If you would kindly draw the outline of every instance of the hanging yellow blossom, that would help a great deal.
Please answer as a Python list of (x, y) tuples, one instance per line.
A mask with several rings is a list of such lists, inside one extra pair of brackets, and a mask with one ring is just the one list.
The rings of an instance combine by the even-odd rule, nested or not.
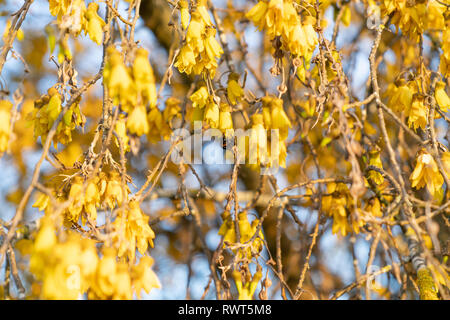
[[(247, 212), (240, 212), (238, 215), (238, 222), (240, 237), (240, 243), (244, 243), (251, 239), (255, 235), (259, 221), (258, 219), (253, 220), (251, 224), (248, 220)], [(218, 234), (224, 237), (224, 241), (233, 244), (237, 242), (236, 233), (235, 222), (228, 211), (225, 211), (222, 215), (223, 223), (220, 228)], [(246, 257), (251, 260), (252, 255), (260, 252), (262, 248), (262, 242), (264, 238), (261, 230), (258, 235), (252, 243), (251, 247), (247, 247), (246, 249), (239, 249), (238, 253), (240, 257)], [(224, 242), (224, 248), (227, 246)]]
[(158, 278), (154, 272), (151, 267), (154, 262), (153, 258), (147, 256), (143, 256), (140, 260), (138, 265), (134, 266), (133, 265), (132, 274), (134, 288), (136, 292), (137, 297), (140, 298), (141, 293), (142, 289), (148, 294), (154, 288), (162, 288)]
[(107, 59), (103, 73), (104, 77), (104, 82), (108, 89), (110, 97), (114, 100), (114, 104), (122, 103), (122, 109), (128, 112), (131, 107), (132, 106), (136, 105), (136, 89), (129, 71), (124, 64), (122, 55), (113, 45), (107, 48)]
[(101, 44), (103, 37), (103, 28), (105, 25), (105, 23), (101, 17), (97, 13), (99, 7), (97, 3), (92, 2), (88, 5), (86, 13), (87, 27), (85, 30), (86, 34), (87, 32), (92, 41), (99, 45)]
[(133, 77), (135, 82), (137, 93), (141, 95), (142, 103), (146, 104), (149, 103), (151, 108), (156, 106), (157, 100), (157, 95), (153, 70), (148, 59), (148, 51), (143, 48), (138, 48), (136, 51), (136, 57), (134, 61), (132, 69), (133, 71)]
[(443, 112), (447, 112), (450, 107), (450, 99), (445, 91), (445, 83), (441, 81), (438, 81), (436, 85), (435, 93), (435, 97), (437, 104)]
[(148, 224), (149, 217), (142, 213), (138, 203), (132, 200), (128, 205), (128, 209), (121, 210), (113, 224), (117, 234), (114, 238), (114, 240), (118, 245), (119, 249), (118, 254), (119, 257), (128, 257), (129, 261), (134, 261), (136, 248), (143, 255), (146, 251), (149, 244), (153, 247), (153, 239), (155, 238), (155, 234)]
[(188, 26), (189, 22), (189, 12), (188, 3), (186, 0), (182, 0), (177, 4), (179, 4), (181, 17), (181, 23), (183, 30), (186, 30)]
[(426, 186), (426, 187), (429, 192), (434, 198), (439, 199), (442, 193), (442, 186), (444, 181), (442, 176), (435, 161), (431, 155), (423, 148), (419, 153), (417, 159), (416, 166), (412, 173), (410, 177), (411, 185), (413, 188), (420, 189)]
[(244, 94), (244, 92), (243, 88), (239, 85), (238, 80), (239, 82), (239, 75), (236, 73), (230, 73), (229, 78), (228, 76), (227, 91), (228, 98), (232, 105), (238, 104), (236, 103), (239, 102), (241, 98)]
[(390, 99), (388, 105), (392, 110), (399, 112), (404, 111), (408, 111), (411, 106), (413, 98), (413, 92), (404, 79), (398, 79), (389, 92)]
[(206, 86), (202, 85), (201, 87), (190, 96), (190, 100), (192, 101), (194, 109), (195, 108), (203, 108), (206, 104), (208, 100), (209, 95)]
[(6, 100), (1, 100), (0, 103), (0, 153), (5, 152), (8, 148), (9, 141), (11, 128), (11, 114), (12, 104), (10, 101)]
[(428, 109), (424, 103), (425, 97), (420, 94), (414, 94), (413, 97), (412, 103), (410, 108), (407, 112), (408, 116), (408, 125), (416, 130), (420, 127), (424, 130), (427, 124), (428, 113)]
[(140, 136), (149, 132), (149, 124), (147, 118), (147, 114), (144, 106), (140, 105), (141, 106), (136, 106), (128, 117), (127, 122), (127, 127), (130, 133)]
[[(369, 165), (377, 167), (381, 169), (383, 168), (380, 156), (381, 149), (377, 147), (369, 151)], [(372, 170), (369, 173), (369, 178), (371, 178), (374, 183), (378, 185), (382, 184), (384, 182), (384, 178), (379, 172)]]
[(204, 117), (204, 121), (212, 128), (217, 128), (219, 127), (220, 113), (219, 107), (212, 96), (208, 99), (208, 102), (205, 109)]
[(233, 127), (233, 123), (231, 113), (231, 109), (229, 105), (225, 103), (221, 103), (220, 105), (219, 122), (219, 126), (218, 128), (227, 136), (232, 136), (234, 132)]
[(249, 281), (244, 281), (244, 284), (242, 279), (243, 279), (242, 275), (239, 271), (235, 270), (232, 272), (232, 276), (235, 282), (238, 293), (239, 294), (238, 299), (241, 300), (252, 300), (258, 284), (262, 277), (262, 273), (260, 269), (260, 267), (250, 280), (249, 278)]
[(223, 50), (218, 42), (215, 38), (216, 30), (213, 26), (206, 8), (206, 2), (204, 1), (199, 3), (195, 11), (192, 12), (191, 19), (186, 32), (186, 40), (177, 57), (174, 66), (177, 67), (180, 72), (199, 74), (204, 73), (214, 77), (217, 66), (217, 59), (223, 54)]

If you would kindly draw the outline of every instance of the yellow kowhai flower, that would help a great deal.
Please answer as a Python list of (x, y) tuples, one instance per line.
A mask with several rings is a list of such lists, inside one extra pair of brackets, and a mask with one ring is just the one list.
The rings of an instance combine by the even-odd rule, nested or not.
[[(119, 138), (125, 153), (130, 151), (129, 138), (126, 132), (127, 131), (126, 126), (126, 122), (125, 117), (122, 113), (118, 118), (116, 122), (114, 131), (116, 132)], [(114, 140), (118, 148), (120, 146), (119, 142), (116, 137), (114, 137)]]
[(351, 203), (348, 187), (343, 183), (331, 183), (327, 185), (327, 195), (322, 198), (322, 210), (329, 216), (333, 217), (332, 234), (341, 233), (344, 237), (353, 230), (348, 222), (346, 207), (350, 207)]
[(163, 115), (164, 119), (167, 123), (171, 123), (171, 121), (175, 118), (181, 118), (181, 109), (180, 105), (181, 101), (178, 99), (174, 97), (170, 97), (166, 100), (165, 104), (165, 108), (163, 112)]
[(190, 19), (189, 12), (188, 3), (186, 0), (182, 0), (178, 3), (180, 8), (181, 22), (181, 23), (183, 30), (186, 30), (188, 26), (189, 22), (189, 17)]
[(127, 264), (123, 262), (117, 262), (116, 260), (117, 252), (112, 248), (103, 248), (103, 256), (98, 265), (89, 295), (89, 299), (125, 299), (130, 300), (132, 297), (132, 285), (130, 275)]
[(49, 217), (44, 217), (36, 239), (31, 249), (30, 270), (42, 284), (39, 296), (42, 299), (78, 299), (82, 293), (88, 290), (94, 274), (97, 268), (98, 258), (94, 242), (89, 239), (83, 239), (79, 234), (72, 232), (64, 235), (64, 241), (58, 241), (55, 234), (54, 222)]
[(0, 100), (0, 153), (5, 152), (8, 148), (9, 141), (11, 128), (11, 110), (13, 106), (11, 102), (7, 100)]
[(200, 14), (202, 21), (203, 22), (205, 26), (211, 26), (212, 24), (212, 22), (207, 10), (207, 0), (198, 0), (197, 3), (197, 7), (196, 11)]
[(57, 242), (55, 227), (53, 221), (49, 218), (44, 216), (40, 221), (40, 227), (35, 240), (34, 245), (34, 250), (37, 252), (48, 252)]
[(136, 105), (136, 94), (133, 80), (128, 69), (124, 64), (122, 55), (113, 45), (107, 48), (107, 59), (104, 70), (104, 82), (107, 86), (110, 97), (114, 100), (114, 104), (122, 103), (122, 109), (127, 112), (130, 110), (130, 106)]
[(377, 217), (382, 217), (381, 203), (377, 197), (373, 197), (367, 202), (365, 207), (364, 210), (372, 215), (372, 216)]
[(84, 28), (86, 31), (86, 5), (84, 0), (72, 0), (64, 15), (58, 15), (57, 20), (61, 29), (67, 29), (70, 33), (76, 37), (80, 34), (80, 33)]
[(267, 148), (267, 138), (268, 140), (266, 129), (264, 125), (264, 120), (262, 114), (254, 114), (251, 118), (251, 123), (252, 123), (250, 135), (249, 137), (240, 137), (238, 140), (238, 149), (240, 154), (245, 154), (248, 159), (249, 166), (255, 169), (258, 169), (260, 165), (267, 165), (270, 161), (269, 154)]
[(441, 81), (438, 81), (436, 85), (435, 94), (435, 98), (438, 105), (443, 112), (447, 112), (450, 107), (450, 99), (445, 91), (445, 83)]
[[(307, 16), (304, 20), (302, 26), (305, 34), (306, 40), (309, 50), (309, 51), (313, 51), (315, 46), (318, 44), (318, 38), (317, 34), (314, 29), (314, 26), (316, 22), (315, 18), (311, 16)], [(338, 53), (335, 50), (334, 52)], [(337, 60), (334, 56), (335, 60)]]
[(448, 177), (450, 178), (450, 152), (448, 151), (442, 153), (441, 158), (443, 165)]
[[(247, 213), (246, 211), (238, 213), (238, 223), (240, 235), (240, 242), (244, 243), (251, 239), (257, 231), (258, 219), (253, 220), (251, 224), (249, 223)], [(231, 244), (235, 244), (237, 240), (236, 235), (235, 222), (228, 211), (224, 211), (222, 215), (223, 222), (219, 230), (218, 234), (224, 237), (224, 242), (226, 241)], [(251, 247), (246, 248), (244, 252), (243, 249), (239, 249), (238, 255), (241, 257), (246, 257), (250, 259), (254, 253), (259, 253), (262, 248), (262, 241), (264, 237), (261, 230), (258, 235), (253, 242)], [(228, 245), (224, 243), (224, 248)]]
[(238, 101), (240, 101), (241, 97), (244, 95), (244, 91), (242, 87), (238, 84), (239, 79), (239, 75), (236, 73), (230, 73), (229, 78), (228, 76), (227, 91), (227, 95), (229, 100), (232, 105), (236, 105)]
[(60, 16), (65, 15), (71, 3), (71, 0), (49, 0), (49, 7), (50, 13), (54, 16)]
[(46, 209), (50, 207), (50, 198), (47, 194), (39, 192), (33, 205), (31, 206), (38, 208), (39, 211), (43, 211), (46, 210), (45, 212), (48, 213), (47, 210)]
[[(445, 55), (444, 54), (442, 55), (441, 56), (439, 68), (439, 71), (446, 77), (450, 77), (450, 59), (447, 59)], [(450, 35), (450, 32), (449, 33)]]
[(191, 99), (194, 108), (203, 108), (207, 103), (209, 96), (209, 94), (206, 86), (202, 85), (201, 87), (190, 96), (190, 101)]
[(219, 127), (220, 113), (219, 107), (217, 103), (215, 101), (214, 97), (211, 96), (208, 100), (208, 102), (205, 109), (204, 117), (204, 121), (212, 128), (217, 128)]
[[(48, 89), (48, 93), (35, 101), (35, 109), (27, 116), (27, 120), (31, 121), (34, 126), (34, 137), (36, 138), (40, 136), (43, 143), (46, 139), (49, 131), (62, 111), (62, 105), (61, 97), (56, 88), (53, 87)], [(61, 122), (59, 122), (56, 129), (56, 133), (53, 139), (54, 146), (57, 150), (58, 143), (67, 144), (72, 140), (71, 132), (77, 126), (83, 126), (85, 122), (85, 118), (81, 113), (79, 106), (80, 97), (64, 114)]]
[(282, 34), (284, 27), (283, 18), (284, 0), (271, 0), (268, 5), (267, 12), (265, 18), (265, 27), (267, 28), (269, 36), (272, 38), (276, 36), (280, 36)]
[(288, 131), (292, 126), (292, 125), (283, 108), (283, 100), (281, 99), (270, 96), (262, 97), (264, 124), (266, 128), (276, 129), (280, 131), (279, 132), (280, 140), (286, 140), (288, 136)]
[(49, 88), (48, 92), (50, 99), (48, 103), (44, 108), (45, 108), (45, 112), (48, 120), (47, 129), (51, 128), (58, 117), (62, 109), (61, 105), (62, 103), (60, 95), (56, 89), (54, 88)]
[(306, 36), (305, 31), (301, 24), (296, 24), (292, 29), (291, 34), (290, 32), (287, 46), (292, 55), (297, 56), (305, 56), (308, 50), (308, 45)]
[(199, 74), (206, 72), (213, 78), (217, 67), (217, 63), (216, 58), (219, 58), (222, 53), (223, 55), (223, 50), (215, 38), (216, 30), (213, 26), (206, 8), (206, 1), (198, 3), (197, 9), (191, 14), (191, 20), (187, 29), (186, 36), (186, 40), (174, 64), (180, 72)]
[(434, 198), (439, 199), (442, 192), (442, 186), (444, 181), (442, 176), (435, 161), (431, 155), (423, 148), (419, 153), (417, 159), (416, 166), (410, 176), (410, 180), (413, 188), (420, 189), (426, 186), (426, 187), (429, 192)]
[(254, 274), (252, 278), (249, 278), (249, 281), (242, 281), (243, 278), (241, 273), (239, 271), (235, 270), (232, 272), (232, 276), (235, 282), (238, 293), (239, 294), (238, 299), (241, 300), (252, 300), (253, 298), (254, 292), (255, 292), (259, 281), (261, 280), (262, 276), (261, 268), (258, 268), (257, 272)]
[(450, 20), (448, 19), (449, 15), (447, 13), (446, 18), (446, 26), (443, 30), (442, 35), (442, 43), (441, 47), (443, 52), (440, 58), (440, 61), (439, 70), (444, 76), (445, 77), (450, 77)]
[(340, 233), (344, 238), (347, 234), (351, 233), (352, 230), (349, 224), (346, 216), (339, 215), (337, 211), (333, 211), (333, 217), (332, 234), (335, 234)]
[(221, 103), (220, 105), (219, 122), (219, 126), (218, 128), (227, 136), (232, 136), (234, 132), (233, 127), (233, 123), (231, 113), (231, 109), (229, 105), (225, 103)]
[[(97, 217), (97, 209), (100, 205), (100, 200), (101, 196), (100, 191), (97, 184), (99, 179), (96, 176), (93, 180), (88, 181), (84, 197), (84, 209), (86, 213), (87, 219), (91, 222), (95, 224)], [(86, 217), (82, 216), (82, 223), (85, 224), (85, 218)]]
[(191, 16), (191, 20), (188, 27), (186, 35), (186, 42), (189, 47), (194, 51), (198, 53), (204, 51), (202, 36), (204, 35), (205, 31), (205, 25), (203, 21), (202, 22), (202, 17), (198, 11), (194, 11)]
[(191, 123), (193, 124), (198, 121), (203, 121), (205, 108), (194, 107), (192, 108), (191, 119)]
[(267, 144), (267, 151), (269, 155), (269, 161), (267, 165), (268, 167), (272, 167), (276, 165), (282, 167), (282, 168), (286, 168), (286, 164), (287, 150), (286, 146), (285, 141), (281, 140), (278, 140), (276, 147), (278, 147), (278, 150), (273, 155), (272, 150), (272, 144), (275, 144), (273, 135), (272, 137), (271, 135), (270, 139)]
[(84, 201), (84, 196), (82, 192), (83, 190), (83, 179), (77, 175), (71, 182), (71, 186), (68, 197), (71, 201), (69, 206), (67, 210), (66, 216), (69, 221), (76, 223), (78, 222), (80, 215), (83, 209)]
[(348, 27), (350, 25), (351, 21), (351, 10), (350, 5), (346, 5), (344, 9), (344, 11), (341, 20), (346, 27)]
[(412, 39), (418, 41), (420, 37), (419, 34), (422, 34), (426, 26), (427, 6), (427, 1), (416, 1), (413, 5), (409, 5), (409, 1), (403, 0), (399, 1), (389, 0), (385, 0), (381, 2), (381, 16), (392, 15), (392, 23), (397, 26)]
[(67, 38), (62, 39), (64, 40), (60, 40), (58, 41), (59, 47), (59, 51), (57, 57), (58, 57), (58, 61), (61, 65), (67, 57), (68, 60), (72, 60), (72, 53), (70, 48), (67, 42)]
[(138, 265), (132, 267), (132, 276), (134, 289), (138, 298), (140, 298), (140, 296), (142, 289), (148, 294), (154, 288), (161, 288), (160, 282), (157, 276), (151, 267), (154, 262), (153, 258), (147, 256), (143, 256), (140, 260)]
[(176, 61), (174, 65), (181, 73), (191, 74), (194, 66), (195, 66), (196, 62), (196, 56), (190, 46), (183, 46), (180, 51), (180, 52), (177, 57)]
[(247, 18), (253, 22), (256, 27), (260, 30), (264, 29), (265, 23), (265, 18), (268, 8), (268, 3), (264, 1), (259, 1), (256, 5), (251, 8), (249, 12), (247, 12), (246, 17)]
[(140, 105), (141, 106), (136, 106), (128, 117), (127, 122), (127, 127), (130, 133), (140, 136), (149, 132), (149, 125), (147, 117), (147, 114), (144, 106)]
[(413, 127), (415, 131), (419, 127), (424, 130), (427, 124), (428, 109), (424, 103), (425, 98), (423, 95), (416, 93), (413, 97), (412, 103), (410, 109), (407, 111), (408, 115), (408, 123), (409, 127)]
[(438, 1), (429, 1), (428, 3), (426, 19), (426, 29), (443, 30), (445, 29), (445, 19), (444, 15), (446, 10), (446, 6), (442, 3), (439, 3)]
[(90, 39), (98, 45), (100, 45), (102, 41), (103, 37), (103, 28), (105, 25), (104, 21), (97, 13), (99, 7), (97, 3), (91, 2), (88, 6), (85, 14), (87, 22), (87, 26), (84, 32), (89, 34)]
[(102, 203), (111, 209), (112, 211), (116, 206), (119, 207), (121, 206), (123, 202), (127, 200), (128, 196), (127, 191), (129, 194), (130, 190), (127, 185), (125, 188), (125, 195), (122, 187), (122, 181), (120, 176), (118, 172), (113, 171), (109, 173), (109, 175), (106, 184), (105, 190), (103, 194), (103, 198)]
[(293, 5), (293, 0), (271, 0), (268, 5), (267, 12), (265, 18), (265, 26), (268, 31), (269, 36), (272, 38), (282, 35), (287, 36), (291, 30), (296, 24), (300, 23), (300, 19)]
[(161, 132), (162, 132), (165, 125), (165, 120), (164, 122), (163, 116), (160, 110), (156, 107), (152, 108), (148, 114), (148, 118), (149, 126), (148, 135), (150, 142), (156, 142), (160, 141), (161, 137)]
[(151, 108), (156, 106), (157, 100), (157, 93), (155, 83), (155, 79), (153, 70), (148, 59), (149, 52), (143, 48), (138, 48), (136, 52), (136, 57), (133, 64), (132, 68), (137, 92), (142, 95), (143, 103), (145, 104), (149, 103)]
[(217, 63), (216, 58), (221, 58), (219, 57), (223, 54), (223, 50), (218, 41), (215, 39), (216, 31), (213, 27), (207, 27), (205, 34), (204, 46), (206, 55), (202, 54), (201, 56), (202, 58), (199, 63), (193, 68), (197, 70), (196, 73), (199, 74), (205, 69), (209, 71), (212, 78), (215, 74), (215, 70), (217, 67)]
[[(377, 167), (381, 169), (383, 168), (381, 160), (380, 155), (381, 150), (377, 147), (369, 151), (369, 165)], [(369, 173), (369, 178), (371, 178), (374, 183), (378, 185), (382, 184), (384, 182), (384, 178), (380, 173), (373, 170), (372, 169)]]
[(391, 88), (389, 93), (390, 97), (388, 105), (391, 109), (395, 111), (400, 112), (404, 110), (409, 110), (411, 106), (413, 97), (413, 92), (404, 79), (399, 79)]
[(136, 248), (141, 254), (145, 253), (149, 245), (153, 248), (153, 240), (155, 236), (154, 232), (148, 224), (149, 217), (142, 213), (138, 203), (135, 201), (131, 201), (128, 205), (128, 209), (120, 211), (116, 219), (113, 223), (114, 228), (118, 234), (114, 238), (115, 243), (117, 243), (119, 248), (118, 255), (120, 257), (126, 256), (130, 261), (134, 261)]

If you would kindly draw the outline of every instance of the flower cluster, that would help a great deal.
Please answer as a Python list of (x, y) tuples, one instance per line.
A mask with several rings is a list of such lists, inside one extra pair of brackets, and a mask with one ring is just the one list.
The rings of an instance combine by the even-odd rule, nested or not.
[(251, 133), (249, 139), (238, 139), (238, 150), (242, 155), (244, 150), (249, 151), (245, 153), (249, 160), (250, 165), (255, 168), (259, 168), (260, 164), (269, 167), (280, 166), (286, 168), (286, 155), (287, 157), (286, 141), (288, 137), (288, 130), (293, 126), (283, 108), (283, 100), (272, 96), (266, 96), (262, 98), (262, 113), (254, 114), (251, 119), (252, 121)]
[(145, 256), (141, 258), (139, 263), (130, 268), (126, 263), (116, 260), (117, 252), (111, 248), (105, 248), (103, 251), (103, 257), (99, 262), (91, 288), (88, 293), (89, 299), (121, 299), (132, 300), (134, 290), (139, 298), (142, 290), (148, 293), (154, 288), (160, 288), (161, 286), (157, 276), (151, 268), (153, 261), (152, 257)]
[[(447, 7), (437, 1), (415, 0), (383, 0), (381, 3), (381, 12), (382, 16), (392, 16), (392, 23), (400, 28), (402, 32), (418, 42), (420, 39), (420, 35), (424, 33), (424, 31), (435, 29), (444, 29), (444, 14)], [(369, 1), (374, 3), (374, 0)]]
[(342, 183), (330, 183), (327, 187), (327, 195), (322, 198), (322, 209), (328, 216), (333, 217), (332, 233), (335, 234), (339, 232), (344, 236), (353, 231), (359, 234), (359, 230), (364, 224), (363, 220), (355, 216), (355, 210), (361, 212), (355, 203), (346, 184)]
[[(54, 86), (48, 89), (47, 94), (42, 95), (39, 99), (35, 101), (34, 108), (32, 112), (28, 115), (28, 119), (34, 126), (34, 136), (36, 140), (40, 136), (43, 144), (46, 139), (48, 134), (55, 122), (59, 117), (63, 109), (62, 106), (62, 96)], [(78, 126), (83, 127), (86, 121), (85, 118), (81, 112), (79, 103), (81, 98), (79, 98), (67, 109), (63, 116), (61, 121), (57, 124), (56, 133), (52, 140), (56, 149), (58, 143), (67, 144), (72, 141), (72, 131)]]
[[(399, 112), (404, 112), (405, 116), (408, 117), (408, 125), (416, 130), (420, 128), (424, 130), (428, 122), (428, 106), (425, 102), (425, 96), (419, 90), (416, 81), (407, 81), (401, 78), (390, 84), (386, 92), (386, 96), (389, 96), (388, 105), (392, 110)], [(450, 99), (445, 91), (445, 83), (439, 80), (436, 85), (435, 97), (437, 105), (441, 110), (443, 112), (447, 112), (450, 105)], [(436, 113), (435, 117), (438, 118), (440, 114)]]
[(151, 268), (154, 260), (148, 256), (143, 256), (137, 265), (129, 265), (116, 259), (117, 253), (115, 249), (107, 247), (103, 249), (103, 257), (99, 257), (94, 241), (83, 237), (79, 233), (58, 231), (51, 218), (44, 216), (40, 222), (41, 226), (36, 236), (34, 243), (23, 245), (25, 253), (31, 254), (30, 263), (30, 270), (40, 283), (33, 284), (33, 291), (37, 297), (44, 299), (77, 299), (86, 293), (90, 299), (131, 299), (134, 291), (139, 297), (142, 289), (149, 293), (151, 289), (160, 287), (159, 280)]
[[(437, 164), (435, 160), (432, 155), (428, 153), (425, 149), (421, 149), (418, 154), (416, 165), (413, 171), (410, 176), (411, 185), (413, 188), (420, 189), (426, 186), (426, 187), (429, 192), (435, 199), (439, 200), (442, 198), (443, 192), (442, 186), (444, 182), (443, 177), (440, 172)], [(450, 152), (444, 152), (442, 158), (444, 167), (449, 174), (450, 172)]]
[(61, 29), (68, 29), (74, 36), (78, 36), (84, 29), (85, 34), (88, 34), (92, 41), (99, 45), (101, 44), (103, 37), (103, 28), (105, 24), (104, 20), (97, 13), (99, 8), (98, 4), (94, 2), (89, 3), (87, 8), (84, 0), (49, 0), (49, 4), (50, 12), (52, 15), (57, 17), (57, 22)]
[[(223, 54), (223, 50), (216, 38), (216, 30), (207, 11), (206, 0), (198, 0), (196, 8), (191, 11), (191, 19), (187, 28), (185, 40), (183, 45), (178, 55), (174, 65), (181, 72), (189, 74), (208, 74), (213, 78), (217, 67), (217, 59)], [(185, 29), (187, 22), (187, 4), (182, 2), (181, 7), (182, 24)]]
[(202, 83), (199, 88), (190, 97), (193, 108), (191, 122), (202, 121), (211, 128), (218, 129), (226, 135), (231, 135), (233, 132), (233, 123), (231, 113), (231, 107), (225, 103), (220, 103), (220, 98), (209, 94), (207, 87)]
[[(235, 226), (236, 226), (235, 222), (231, 216), (230, 212), (224, 211), (222, 215), (223, 222), (219, 230), (218, 234), (223, 236), (224, 242), (224, 248), (237, 243), (236, 229)], [(238, 222), (240, 239), (240, 243), (242, 244), (250, 240), (254, 236), (257, 231), (258, 219), (253, 220), (251, 224), (248, 220), (247, 212), (240, 212), (238, 215)], [(263, 242), (264, 236), (260, 230), (258, 235), (250, 245), (244, 249), (233, 250), (234, 253), (238, 252), (240, 258), (246, 257), (250, 259), (255, 255), (259, 254), (262, 249)]]
[(285, 50), (290, 52), (293, 57), (304, 57), (306, 61), (310, 61), (314, 50), (318, 42), (317, 34), (314, 29), (314, 25), (316, 22), (315, 18), (309, 15), (301, 19), (294, 6), (294, 0), (272, 0), (268, 1), (259, 1), (245, 16), (252, 21), (259, 30), (265, 30), (270, 38), (281, 37), (282, 42)]
[(72, 60), (72, 53), (68, 43), (68, 38), (66, 35), (70, 34), (77, 38), (83, 30), (85, 34), (89, 35), (90, 39), (98, 45), (102, 44), (103, 34), (103, 30), (105, 23), (103, 19), (97, 14), (99, 7), (96, 2), (92, 2), (86, 7), (85, 0), (49, 0), (49, 8), (52, 15), (57, 17), (55, 24), (57, 25), (59, 29), (64, 31), (64, 36), (62, 36), (57, 40), (55, 31), (50, 24), (45, 29), (47, 34), (51, 53), (53, 52), (57, 42), (59, 45), (58, 60), (61, 64), (65, 58)]
[[(59, 194), (57, 200), (60, 202), (69, 201), (69, 205), (64, 212), (65, 219), (71, 223), (78, 223), (81, 217), (82, 225), (88, 221), (96, 226), (97, 212), (99, 210), (113, 209), (122, 205), (128, 199), (129, 188), (125, 186), (125, 195), (123, 191), (120, 174), (115, 171), (110, 171), (109, 173), (101, 172), (98, 175), (87, 180), (80, 176), (76, 176), (71, 179), (69, 188), (62, 189), (66, 191)], [(42, 193), (38, 196), (33, 206), (38, 208), (41, 211), (51, 211), (51, 204), (49, 195)]]
[(113, 223), (113, 227), (116, 233), (113, 241), (118, 244), (118, 257), (128, 257), (129, 261), (134, 261), (136, 249), (142, 254), (146, 253), (149, 243), (152, 248), (155, 235), (148, 223), (149, 218), (147, 215), (143, 214), (138, 203), (134, 201), (130, 201), (125, 209), (119, 210), (117, 217)]
[(121, 114), (116, 125), (116, 133), (120, 136), (126, 151), (129, 150), (128, 145), (128, 139), (126, 136), (126, 129), (132, 134), (139, 136), (149, 134), (150, 141), (155, 142), (161, 140), (161, 135), (165, 140), (169, 139), (171, 131), (171, 123), (174, 117), (180, 118), (180, 100), (173, 98), (167, 99), (164, 112), (160, 111), (157, 106), (157, 95), (154, 72), (148, 59), (148, 51), (142, 48), (136, 49), (135, 58), (130, 68), (125, 64), (123, 56), (113, 45), (107, 49), (107, 60), (104, 72), (104, 80), (114, 104), (120, 105), (121, 110), (127, 113), (127, 117)]

